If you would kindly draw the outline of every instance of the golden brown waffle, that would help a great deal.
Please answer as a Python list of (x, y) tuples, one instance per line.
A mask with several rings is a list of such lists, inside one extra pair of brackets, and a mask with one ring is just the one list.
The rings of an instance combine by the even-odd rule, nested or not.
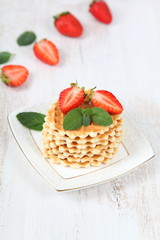
[[(76, 168), (83, 167), (95, 166), (99, 166), (101, 163), (105, 163), (114, 156), (117, 151), (118, 146), (121, 140), (123, 132), (122, 129), (122, 123), (123, 121), (121, 115), (112, 115), (113, 123), (109, 127), (105, 127), (93, 124), (86, 127), (83, 126), (79, 129), (75, 131), (67, 131), (63, 129), (63, 120), (64, 116), (59, 107), (59, 103), (57, 102), (53, 104), (47, 113), (43, 127), (42, 137), (43, 141), (43, 151), (45, 157), (51, 159), (51, 162), (60, 164), (64, 166), (68, 166)], [(94, 107), (91, 105), (88, 106), (88, 102), (80, 106), (83, 108), (90, 107)]]
[(114, 135), (116, 136), (110, 137), (109, 138), (109, 139), (105, 141), (100, 141), (96, 143), (88, 143), (84, 145), (85, 144), (80, 144), (78, 145), (77, 143), (73, 144), (68, 144), (67, 141), (64, 145), (64, 143), (61, 145), (57, 145), (55, 141), (54, 140), (50, 141), (45, 141), (44, 144), (44, 148), (47, 149), (52, 149), (52, 153), (56, 154), (63, 153), (64, 156), (74, 155), (72, 156), (76, 157), (82, 157), (85, 155), (94, 156), (92, 155), (99, 154), (104, 155), (104, 150), (109, 152), (111, 153), (113, 152), (113, 148), (117, 147), (120, 141), (121, 141), (121, 137)]
[[(117, 121), (121, 119), (121, 116), (119, 115), (112, 115), (113, 123), (113, 124), (108, 127), (107, 127), (96, 125), (93, 123), (92, 123), (88, 126), (87, 127), (83, 126), (77, 130), (68, 131), (64, 131), (63, 126), (63, 120), (65, 115), (61, 112), (59, 105), (59, 102), (55, 102), (57, 103), (53, 103), (47, 113), (45, 120), (50, 129), (58, 132), (60, 136), (67, 136), (71, 139), (74, 139), (78, 137), (81, 138), (85, 138), (88, 136), (92, 137), (96, 137), (98, 134), (102, 134), (107, 131), (111, 128), (116, 124), (117, 124)], [(88, 106), (93, 107), (92, 105), (87, 106), (89, 105), (86, 102), (79, 107), (85, 108), (90, 107)]]
[(49, 161), (50, 163), (59, 164), (63, 166), (74, 168), (87, 168), (91, 166), (97, 167), (101, 165), (102, 164), (106, 164), (110, 159), (106, 157), (106, 159), (105, 157), (103, 161), (92, 160), (94, 161), (90, 162), (92, 161), (80, 162), (70, 162), (66, 159), (63, 160), (58, 158), (57, 156), (52, 156), (54, 157), (49, 158)]
[(98, 161), (102, 162), (106, 157), (109, 158), (113, 158), (113, 157), (117, 150), (117, 148), (112, 148), (108, 150), (102, 150), (100, 154), (96, 154), (88, 153), (83, 155), (75, 154), (67, 154), (67, 152), (61, 153), (54, 153), (54, 152), (51, 148), (46, 150), (45, 149), (44, 155), (48, 158), (53, 158), (58, 157), (60, 159), (64, 160), (68, 160), (70, 162), (85, 162), (90, 161), (88, 162)]
[[(60, 145), (66, 142), (70, 144), (70, 143), (85, 144), (88, 142), (90, 143), (94, 143), (99, 142), (104, 140), (108, 140), (109, 137), (120, 136), (122, 135), (122, 119), (123, 118), (119, 119), (117, 123), (113, 122), (112, 127), (110, 126), (109, 130), (102, 134), (99, 134), (98, 132), (97, 136), (94, 137), (88, 136), (84, 138), (83, 139), (78, 136), (72, 140), (69, 136), (65, 135), (64, 136), (60, 135), (58, 131), (56, 130), (52, 130), (49, 125), (45, 123), (43, 126), (43, 134), (42, 132), (43, 138), (45, 138), (51, 141), (51, 140), (55, 140), (57, 145)], [(68, 131), (63, 131), (66, 132)]]

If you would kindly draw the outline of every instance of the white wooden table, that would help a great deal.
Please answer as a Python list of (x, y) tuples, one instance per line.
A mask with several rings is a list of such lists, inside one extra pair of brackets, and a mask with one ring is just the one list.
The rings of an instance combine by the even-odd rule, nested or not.
[[(5, 240), (90, 240), (102, 240), (106, 239), (113, 240), (160, 240), (160, 164), (159, 160), (160, 150), (160, 17), (160, 0), (108, 0), (114, 19), (111, 25), (107, 26), (95, 21), (87, 10), (90, 1), (86, 0), (77, 1), (55, 0), (38, 1), (34, 0), (0, 0), (0, 50), (14, 52), (16, 55), (10, 64), (22, 64), (30, 70), (30, 77), (24, 85), (18, 88), (9, 88), (0, 82), (0, 239)], [(92, 87), (97, 86), (98, 89), (106, 89), (113, 92), (117, 96), (145, 134), (153, 147), (156, 157), (145, 165), (129, 174), (116, 180), (96, 187), (69, 193), (58, 193), (52, 190), (28, 163), (15, 142), (8, 127), (7, 120), (7, 115), (18, 108), (33, 103), (37, 103), (56, 95), (64, 88), (68, 87), (69, 83), (76, 80), (81, 86)], [(25, 47), (19, 47), (16, 43), (17, 36), (28, 29), (36, 32), (38, 39), (47, 38), (53, 41), (60, 50), (61, 61), (59, 65), (54, 67), (48, 66), (35, 59), (31, 46)], [(84, 35), (78, 39), (72, 39), (60, 35), (53, 26), (52, 16), (66, 10), (73, 12), (81, 21), (84, 26)]]

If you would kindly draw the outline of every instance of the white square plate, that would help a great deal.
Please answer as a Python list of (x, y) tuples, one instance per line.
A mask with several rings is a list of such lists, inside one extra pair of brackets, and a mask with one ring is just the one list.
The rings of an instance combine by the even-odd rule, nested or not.
[(17, 113), (28, 111), (34, 111), (39, 112), (45, 114), (49, 107), (52, 102), (55, 100), (53, 99), (46, 102), (22, 108), (10, 114), (8, 118), (10, 127), (13, 134), (20, 148), (28, 160), (35, 169), (52, 187), (58, 191), (65, 191), (74, 190), (100, 184), (107, 181), (117, 178), (141, 165), (153, 157), (154, 155), (153, 151), (150, 145), (146, 139), (143, 135), (137, 128), (134, 123), (126, 113), (123, 113), (124, 125), (124, 133), (123, 141), (120, 146), (117, 155), (105, 165), (98, 167), (91, 167), (87, 169), (74, 169), (54, 164), (50, 164), (43, 156), (41, 148), (41, 132), (31, 131), (20, 124), (16, 117)]

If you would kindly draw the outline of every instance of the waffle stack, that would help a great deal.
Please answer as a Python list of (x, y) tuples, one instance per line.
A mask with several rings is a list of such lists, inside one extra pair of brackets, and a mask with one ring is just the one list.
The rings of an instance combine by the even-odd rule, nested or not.
[[(65, 115), (61, 111), (59, 106), (59, 102), (55, 102), (57, 103), (53, 103), (47, 113), (43, 127), (42, 135), (44, 156), (49, 159), (53, 163), (55, 163), (74, 168), (97, 166), (102, 165), (100, 164), (105, 163), (114, 156), (117, 151), (118, 146), (121, 141), (122, 135), (123, 134), (122, 127), (122, 123), (123, 121), (121, 115), (112, 115), (113, 123), (107, 127), (96, 125), (92, 123), (86, 127), (82, 126), (80, 129), (76, 130), (68, 131), (63, 129), (63, 120)], [(80, 107), (84, 109), (89, 107), (92, 108), (93, 106), (87, 102), (84, 102)]]

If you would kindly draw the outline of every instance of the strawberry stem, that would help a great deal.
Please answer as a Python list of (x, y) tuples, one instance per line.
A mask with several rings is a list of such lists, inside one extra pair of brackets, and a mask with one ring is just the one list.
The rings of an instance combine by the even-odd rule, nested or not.
[(76, 83), (71, 83), (70, 86), (73, 87), (78, 85), (78, 84), (77, 80)]
[(93, 90), (97, 88), (96, 85), (93, 89), (92, 87), (91, 90)]
[(53, 16), (53, 17), (55, 21), (56, 22), (59, 18), (61, 16), (66, 15), (71, 13), (67, 11), (65, 12), (63, 12), (57, 15)]
[(8, 85), (9, 84), (9, 80), (2, 72), (1, 76), (2, 82), (3, 82)]
[(48, 39), (46, 38), (44, 38), (40, 40), (39, 43), (43, 42), (44, 41)]
[(86, 98), (88, 94), (86, 92), (84, 95), (84, 98)]
[(94, 89), (97, 87), (93, 87), (95, 88), (90, 89), (90, 91), (88, 95), (90, 101), (92, 98), (94, 93)]
[(93, 0), (90, 4), (89, 6), (91, 7), (92, 6), (95, 1), (96, 3), (96, 0)]

